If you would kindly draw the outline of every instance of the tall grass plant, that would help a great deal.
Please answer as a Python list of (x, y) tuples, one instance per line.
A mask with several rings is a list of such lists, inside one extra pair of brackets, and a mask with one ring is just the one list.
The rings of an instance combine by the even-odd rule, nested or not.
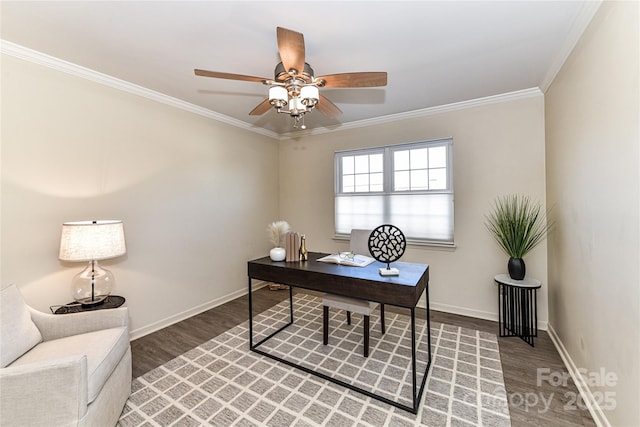
[(506, 254), (513, 258), (521, 259), (541, 242), (546, 237), (552, 226), (547, 220), (540, 202), (532, 201), (530, 197), (517, 194), (498, 197), (494, 202), (493, 211), (486, 216), (486, 226), (496, 241)]

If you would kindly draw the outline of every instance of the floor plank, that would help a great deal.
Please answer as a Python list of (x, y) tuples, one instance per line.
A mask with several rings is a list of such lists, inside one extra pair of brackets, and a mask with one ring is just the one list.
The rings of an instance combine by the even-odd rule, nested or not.
[[(575, 405), (577, 389), (571, 379), (559, 386), (552, 386), (546, 379), (545, 374), (557, 375), (568, 373), (548, 334), (544, 331), (540, 331), (533, 348), (517, 337), (498, 338), (505, 384), (513, 427), (546, 426), (596, 426), (588, 411)], [(167, 362), (188, 350), (201, 344), (248, 319), (248, 297), (244, 296), (131, 342), (133, 358), (133, 376), (137, 377)], [(497, 334), (499, 325), (495, 322), (431, 310), (431, 321), (450, 324)], [(271, 291), (266, 287), (254, 292), (254, 311), (260, 312), (288, 298), (288, 290)], [(393, 306), (386, 309), (394, 311)]]

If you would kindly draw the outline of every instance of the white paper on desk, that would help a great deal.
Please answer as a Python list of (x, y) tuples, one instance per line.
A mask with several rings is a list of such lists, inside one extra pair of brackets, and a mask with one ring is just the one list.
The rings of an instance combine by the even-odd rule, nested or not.
[(351, 266), (364, 267), (374, 262), (375, 260), (374, 258), (363, 255), (356, 254), (353, 258), (347, 258), (346, 256), (350, 252), (343, 252), (345, 253), (328, 255), (324, 257), (318, 259), (317, 261)]

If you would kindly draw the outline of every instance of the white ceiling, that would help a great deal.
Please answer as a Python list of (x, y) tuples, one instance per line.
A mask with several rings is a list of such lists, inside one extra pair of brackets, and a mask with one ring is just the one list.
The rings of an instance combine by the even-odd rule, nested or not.
[(306, 124), (309, 129), (328, 127), (537, 87), (545, 88), (594, 13), (594, 2), (578, 1), (349, 1), (345, 2), (315, 1), (258, 2), (238, 1), (43, 1), (2, 1), (1, 5), (1, 35), (2, 39), (135, 84), (236, 119), (274, 134), (284, 134), (293, 131), (290, 117), (272, 111), (257, 117), (247, 114), (267, 96), (268, 87), (258, 83), (216, 79), (194, 76), (194, 68), (271, 78), (279, 60), (276, 42), (276, 27), (280, 26), (304, 33), (307, 61), (318, 75), (363, 71), (388, 71), (388, 86), (380, 88), (321, 89), (321, 93), (334, 102), (345, 114), (330, 120), (317, 111), (307, 115)]

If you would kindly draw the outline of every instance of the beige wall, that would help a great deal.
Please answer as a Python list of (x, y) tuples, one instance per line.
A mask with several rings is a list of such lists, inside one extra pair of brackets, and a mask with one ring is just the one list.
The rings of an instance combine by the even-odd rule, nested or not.
[[(506, 260), (484, 227), (484, 217), (494, 196), (521, 191), (544, 201), (543, 99), (540, 93), (525, 90), (524, 95), (505, 96), (503, 101), (482, 102), (398, 122), (283, 141), (278, 144), (269, 138), (8, 56), (2, 56), (2, 283), (18, 282), (29, 303), (42, 310), (67, 301), (69, 281), (83, 266), (58, 262), (57, 258), (61, 222), (73, 220), (114, 218), (124, 220), (128, 245), (127, 257), (103, 263), (117, 275), (114, 293), (125, 295), (132, 312), (133, 336), (138, 336), (244, 292), (246, 259), (267, 254), (266, 224), (276, 219), (287, 219), (296, 230), (307, 233), (310, 250), (332, 251), (347, 245), (333, 240), (333, 152), (337, 150), (454, 136), (454, 185), (456, 193), (456, 249), (410, 248), (405, 260), (431, 263), (431, 299), (433, 308), (496, 320), (497, 316), (496, 291), (492, 276), (505, 270)], [(545, 243), (527, 256), (528, 274), (546, 281)], [(547, 299), (544, 287), (539, 297), (541, 327), (546, 327)]]
[(90, 219), (123, 219), (129, 252), (125, 257), (103, 263), (117, 275), (114, 293), (127, 296), (134, 333), (140, 335), (245, 292), (247, 259), (267, 254), (266, 223), (282, 218), (307, 235), (308, 249), (326, 251), (346, 249), (347, 243), (333, 240), (333, 152), (341, 150), (453, 136), (454, 142), (455, 250), (410, 246), (404, 260), (430, 263), (432, 308), (493, 319), (497, 317), (496, 289), (492, 277), (506, 267), (506, 260), (482, 224), (493, 197), (518, 191), (542, 200), (552, 207), (557, 226), (551, 238), (526, 257), (528, 274), (544, 281), (539, 297), (539, 319), (559, 341), (563, 354), (574, 367), (617, 374), (616, 387), (592, 389), (593, 393), (614, 392), (616, 409), (599, 413), (600, 421), (614, 425), (640, 425), (640, 376), (639, 197), (638, 2), (606, 2), (543, 98), (541, 95), (448, 110), (418, 118), (278, 142), (250, 132), (5, 55), (2, 56), (1, 131), (1, 283), (17, 282), (29, 303), (41, 310), (69, 300), (69, 281), (83, 266), (57, 261), (60, 227), (63, 221)]
[(1, 283), (17, 282), (30, 305), (47, 312), (49, 306), (70, 301), (69, 282), (85, 265), (60, 263), (57, 258), (61, 225), (65, 220), (120, 219), (124, 221), (128, 250), (126, 257), (102, 263), (115, 273), (116, 285), (112, 293), (126, 296), (135, 337), (205, 307), (246, 291), (246, 260), (267, 254), (266, 225), (278, 217), (278, 149), (276, 140), (12, 57), (2, 55), (2, 208), (2, 254)]
[[(307, 235), (307, 248), (312, 251), (327, 251), (346, 250), (348, 243), (333, 241), (334, 227), (334, 151), (401, 143), (452, 136), (455, 198), (455, 250), (411, 246), (402, 260), (430, 264), (430, 298), (431, 308), (497, 320), (497, 292), (492, 278), (498, 273), (505, 272), (507, 260), (484, 226), (484, 218), (495, 196), (517, 192), (530, 195), (544, 203), (545, 197), (544, 154), (544, 103), (542, 93), (516, 99), (506, 96), (504, 101), (438, 113), (391, 123), (309, 136), (303, 139), (283, 141), (280, 146), (280, 215), (296, 230)], [(527, 274), (541, 279), (545, 285), (539, 295), (539, 320), (544, 328), (547, 320), (546, 263), (546, 242), (526, 256)]]
[[(548, 203), (555, 205), (556, 232), (548, 240), (550, 330), (561, 342), (570, 365), (596, 376), (596, 380), (590, 388), (596, 401), (603, 403), (602, 412), (595, 410), (596, 420), (603, 425), (640, 426), (640, 354), (639, 199), (639, 63), (638, 2), (605, 2), (546, 93), (547, 175)], [(614, 386), (605, 387), (599, 372), (617, 376)]]

